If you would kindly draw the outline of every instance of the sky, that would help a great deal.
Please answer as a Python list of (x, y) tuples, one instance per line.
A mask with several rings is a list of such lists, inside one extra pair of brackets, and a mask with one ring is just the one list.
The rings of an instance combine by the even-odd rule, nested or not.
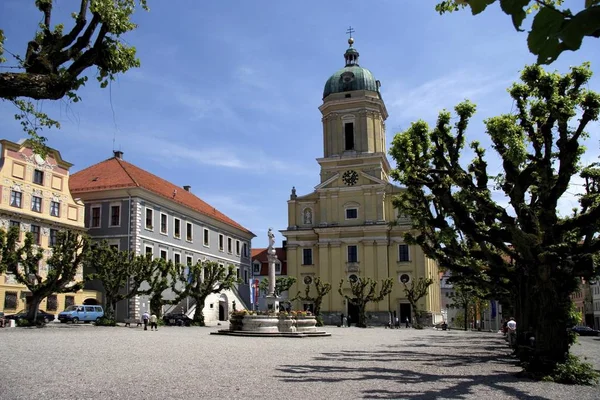
[[(287, 229), (287, 202), (293, 185), (300, 196), (312, 192), (319, 181), (319, 166), (315, 159), (323, 156), (321, 115), (318, 109), (326, 79), (344, 65), (348, 26), (352, 26), (360, 65), (369, 69), (382, 84), (381, 92), (389, 114), (386, 124), (387, 142), (420, 118), (433, 125), (439, 111), (452, 108), (466, 98), (476, 103), (478, 112), (469, 125), (468, 140), (479, 140), (489, 149), (483, 119), (513, 111), (513, 104), (506, 90), (525, 65), (535, 63), (535, 57), (528, 52), (525, 32), (517, 32), (496, 3), (476, 18), (467, 11), (441, 16), (434, 9), (437, 0), (405, 1), (306, 0), (302, 2), (255, 0), (204, 1), (190, 0), (149, 0), (150, 12), (138, 11), (133, 18), (139, 28), (123, 36), (127, 43), (136, 47), (142, 66), (118, 77), (108, 88), (102, 90), (93, 78), (79, 93), (83, 101), (74, 104), (64, 100), (37, 102), (39, 108), (61, 122), (61, 129), (46, 131), (47, 145), (60, 151), (63, 158), (74, 164), (73, 173), (111, 157), (113, 149), (124, 151), (124, 159), (177, 185), (192, 185), (192, 192), (257, 235), (251, 246), (266, 247), (268, 227), (277, 231)], [(32, 0), (0, 0), (0, 26), (6, 33), (5, 49), (22, 55), (41, 18)], [(569, 67), (590, 61), (595, 72), (600, 66), (599, 40), (586, 39), (578, 52), (566, 52), (547, 69), (567, 72)], [(0, 138), (16, 141), (25, 137), (10, 103), (0, 102)], [(67, 16), (78, 9), (76, 0), (55, 0), (55, 21), (65, 18), (66, 30), (72, 25)], [(597, 121), (589, 129), (590, 137), (584, 161), (598, 160), (600, 128)], [(575, 205), (578, 184), (575, 180), (561, 206), (566, 210)], [(600, 92), (600, 73), (591, 80), (589, 88)], [(579, 6), (580, 1), (566, 0), (566, 5)], [(3, 65), (15, 65), (14, 59)]]

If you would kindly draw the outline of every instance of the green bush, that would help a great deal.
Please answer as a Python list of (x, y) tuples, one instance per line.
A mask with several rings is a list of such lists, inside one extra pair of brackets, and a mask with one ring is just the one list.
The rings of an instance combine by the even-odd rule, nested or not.
[(324, 326), (324, 322), (322, 317), (320, 316), (316, 316), (316, 326), (320, 327)]
[(97, 320), (96, 319), (95, 325), (98, 326), (116, 326), (116, 321), (113, 319), (111, 319), (106, 317), (102, 317)]
[(17, 319), (16, 321), (16, 325), (19, 327), (25, 327), (36, 326), (36, 323), (30, 321), (26, 319)]
[(542, 380), (566, 384), (587, 385), (596, 385), (600, 380), (600, 374), (594, 370), (592, 364), (582, 361), (576, 356), (569, 354), (566, 362), (562, 364), (557, 365), (553, 373), (542, 378)]

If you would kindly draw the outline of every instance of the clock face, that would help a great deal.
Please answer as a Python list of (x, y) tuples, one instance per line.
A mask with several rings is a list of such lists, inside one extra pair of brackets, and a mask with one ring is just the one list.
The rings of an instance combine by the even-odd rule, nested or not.
[(345, 184), (349, 186), (352, 186), (356, 184), (358, 180), (358, 174), (356, 171), (352, 170), (348, 170), (342, 175), (342, 179)]

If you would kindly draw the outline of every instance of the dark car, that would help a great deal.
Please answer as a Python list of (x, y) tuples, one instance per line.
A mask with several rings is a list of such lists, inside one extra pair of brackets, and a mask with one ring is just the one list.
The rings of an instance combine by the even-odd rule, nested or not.
[[(39, 323), (47, 323), (55, 320), (55, 315), (46, 312), (38, 309), (36, 320)], [(5, 319), (13, 319), (16, 321), (23, 320), (27, 320), (27, 311), (22, 310), (15, 314), (4, 316)]]
[(581, 336), (600, 336), (600, 331), (598, 330), (593, 329), (587, 326), (575, 326), (570, 330)]
[(165, 324), (165, 325), (182, 326), (190, 326), (190, 325), (193, 320), (193, 319), (182, 313), (168, 313), (163, 316), (163, 320)]

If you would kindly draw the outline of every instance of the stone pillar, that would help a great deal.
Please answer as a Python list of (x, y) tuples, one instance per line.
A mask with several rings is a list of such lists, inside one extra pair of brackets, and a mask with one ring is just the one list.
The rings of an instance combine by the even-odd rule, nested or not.
[(277, 258), (276, 251), (274, 247), (274, 236), (270, 227), (268, 232), (269, 240), (269, 246), (267, 250), (268, 268), (268, 277), (269, 281), (268, 292), (266, 299), (267, 310), (271, 310), (275, 312), (279, 312), (279, 304), (277, 296), (275, 294), (275, 281), (276, 283), (275, 265)]

